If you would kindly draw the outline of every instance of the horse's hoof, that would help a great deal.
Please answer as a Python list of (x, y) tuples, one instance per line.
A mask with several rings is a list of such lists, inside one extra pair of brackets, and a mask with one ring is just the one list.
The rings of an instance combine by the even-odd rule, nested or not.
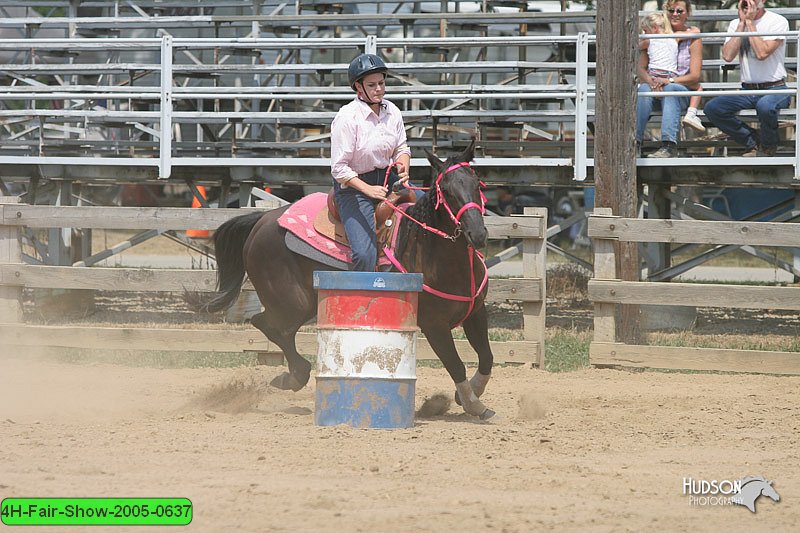
[(457, 389), (454, 394), (454, 398), (455, 402), (458, 406), (461, 406), (462, 404)]
[(479, 417), (481, 421), (487, 421), (495, 417), (496, 413), (492, 410), (487, 408)]
[(300, 383), (293, 375), (287, 372), (285, 372), (274, 378), (269, 385), (275, 387), (281, 390), (289, 390), (296, 392), (302, 389), (305, 385), (304, 383)]

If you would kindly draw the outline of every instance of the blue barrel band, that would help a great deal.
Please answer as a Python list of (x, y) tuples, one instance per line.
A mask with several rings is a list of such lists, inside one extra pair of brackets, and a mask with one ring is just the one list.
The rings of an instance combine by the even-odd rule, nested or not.
[(315, 411), (315, 425), (320, 426), (332, 426), (343, 424), (358, 428), (394, 429), (403, 428), (410, 428), (414, 426), (415, 388), (415, 380), (403, 379), (388, 380), (348, 378), (330, 378), (316, 377)]
[(373, 272), (313, 271), (313, 285), (314, 289), (333, 290), (357, 290), (403, 292), (422, 292), (423, 276), (419, 273)]

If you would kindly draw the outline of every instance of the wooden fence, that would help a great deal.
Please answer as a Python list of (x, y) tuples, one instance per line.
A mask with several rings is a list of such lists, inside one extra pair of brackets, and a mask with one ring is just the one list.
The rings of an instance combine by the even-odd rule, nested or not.
[(742, 285), (621, 281), (616, 275), (614, 241), (640, 242), (751, 245), (800, 247), (800, 224), (764, 222), (713, 221), (689, 221), (661, 219), (635, 219), (612, 216), (610, 208), (598, 208), (589, 219), (588, 233), (594, 244), (594, 277), (589, 283), (589, 297), (595, 304), (594, 339), (590, 347), (590, 362), (595, 365), (616, 365), (635, 367), (790, 374), (800, 374), (800, 353), (786, 352), (687, 347), (631, 345), (616, 342), (615, 304), (651, 304), (681, 306), (800, 310), (800, 287), (771, 287)]
[[(20, 301), (23, 288), (74, 289), (181, 292), (185, 290), (207, 292), (215, 290), (216, 272), (207, 270), (118, 268), (31, 265), (21, 263), (21, 243), (22, 228), (172, 229), (215, 229), (226, 220), (245, 213), (245, 209), (221, 209), (44, 206), (19, 204), (16, 197), (0, 197), (0, 344), (19, 346), (47, 346), (113, 350), (118, 349), (230, 352), (247, 351), (274, 353), (280, 350), (253, 327), (247, 330), (191, 329), (28, 325), (23, 322)], [(485, 217), (490, 239), (519, 238), (523, 240), (523, 278), (491, 280), (489, 301), (513, 300), (522, 302), (524, 314), (523, 341), (492, 342), (496, 362), (532, 362), (544, 367), (546, 240), (547, 209), (527, 208), (525, 215), (510, 217)], [(300, 332), (297, 337), (298, 352), (306, 354), (317, 354), (316, 334)], [(467, 340), (457, 340), (457, 348), (465, 361), (478, 361)], [(436, 359), (432, 349), (421, 339), (417, 351), (418, 359)]]

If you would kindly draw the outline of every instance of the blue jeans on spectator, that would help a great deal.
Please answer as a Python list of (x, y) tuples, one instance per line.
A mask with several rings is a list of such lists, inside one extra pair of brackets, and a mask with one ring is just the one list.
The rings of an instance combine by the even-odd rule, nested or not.
[[(749, 149), (755, 148), (759, 143), (762, 147), (771, 148), (778, 146), (778, 118), (779, 110), (788, 107), (790, 103), (790, 95), (725, 95), (712, 98), (704, 106), (704, 113), (716, 127), (730, 136), (733, 140)], [(737, 116), (738, 112), (745, 109), (755, 109), (760, 123), (760, 132), (741, 121)], [(787, 89), (783, 86), (770, 87), (776, 89)]]
[[(334, 187), (336, 204), (351, 248), (352, 265), (350, 270), (357, 271), (375, 271), (378, 255), (375, 222), (375, 207), (378, 202), (350, 187), (343, 187), (336, 181)], [(361, 179), (370, 184), (382, 184), (385, 176), (385, 169), (379, 169), (360, 176)], [(390, 192), (392, 186), (399, 178), (396, 172), (392, 170), (389, 176), (388, 185)]]
[[(637, 118), (636, 141), (642, 142), (645, 128), (650, 117), (655, 110), (662, 109), (661, 140), (677, 143), (681, 115), (688, 107), (689, 97), (685, 96), (675, 97), (652, 97), (639, 95), (637, 99)], [(663, 92), (683, 92), (689, 90), (683, 84), (671, 83), (663, 86)], [(640, 84), (638, 92), (650, 92), (652, 88), (647, 84)]]

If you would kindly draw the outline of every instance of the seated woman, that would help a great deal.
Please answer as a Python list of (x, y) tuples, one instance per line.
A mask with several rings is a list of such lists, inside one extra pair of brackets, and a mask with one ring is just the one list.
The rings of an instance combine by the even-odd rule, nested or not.
[[(652, 53), (649, 46), (640, 50), (640, 58), (637, 71), (640, 83), (639, 92), (685, 92), (690, 88), (698, 88), (702, 66), (702, 43), (700, 39), (679, 39), (653, 39), (651, 45), (660, 40), (662, 44), (654, 46)], [(639, 95), (637, 102), (637, 129), (636, 133), (637, 153), (640, 149), (645, 128), (654, 110), (661, 109), (662, 113), (661, 135), (662, 147), (648, 157), (667, 158), (676, 156), (678, 135), (682, 113), (688, 107), (690, 98), (686, 96), (650, 97)], [(668, 0), (663, 4), (669, 20), (663, 24), (663, 32), (652, 26), (658, 22), (658, 16), (648, 17), (643, 22), (643, 30), (652, 33), (698, 33), (699, 28), (687, 26), (686, 22), (691, 11), (691, 0)], [(668, 50), (675, 47), (674, 71), (663, 68), (670, 59)]]
[[(375, 271), (378, 254), (374, 213), (376, 204), (385, 199), (395, 182), (405, 183), (409, 177), (410, 151), (400, 110), (392, 103), (384, 98), (386, 88), (385, 81), (388, 70), (382, 59), (375, 54), (360, 54), (349, 64), (348, 75), (350, 86), (357, 96), (337, 112), (331, 127), (331, 170), (334, 181), (335, 201), (351, 247), (352, 259), (351, 269), (357, 271)], [(391, 166), (388, 184), (384, 185), (387, 168)]]

